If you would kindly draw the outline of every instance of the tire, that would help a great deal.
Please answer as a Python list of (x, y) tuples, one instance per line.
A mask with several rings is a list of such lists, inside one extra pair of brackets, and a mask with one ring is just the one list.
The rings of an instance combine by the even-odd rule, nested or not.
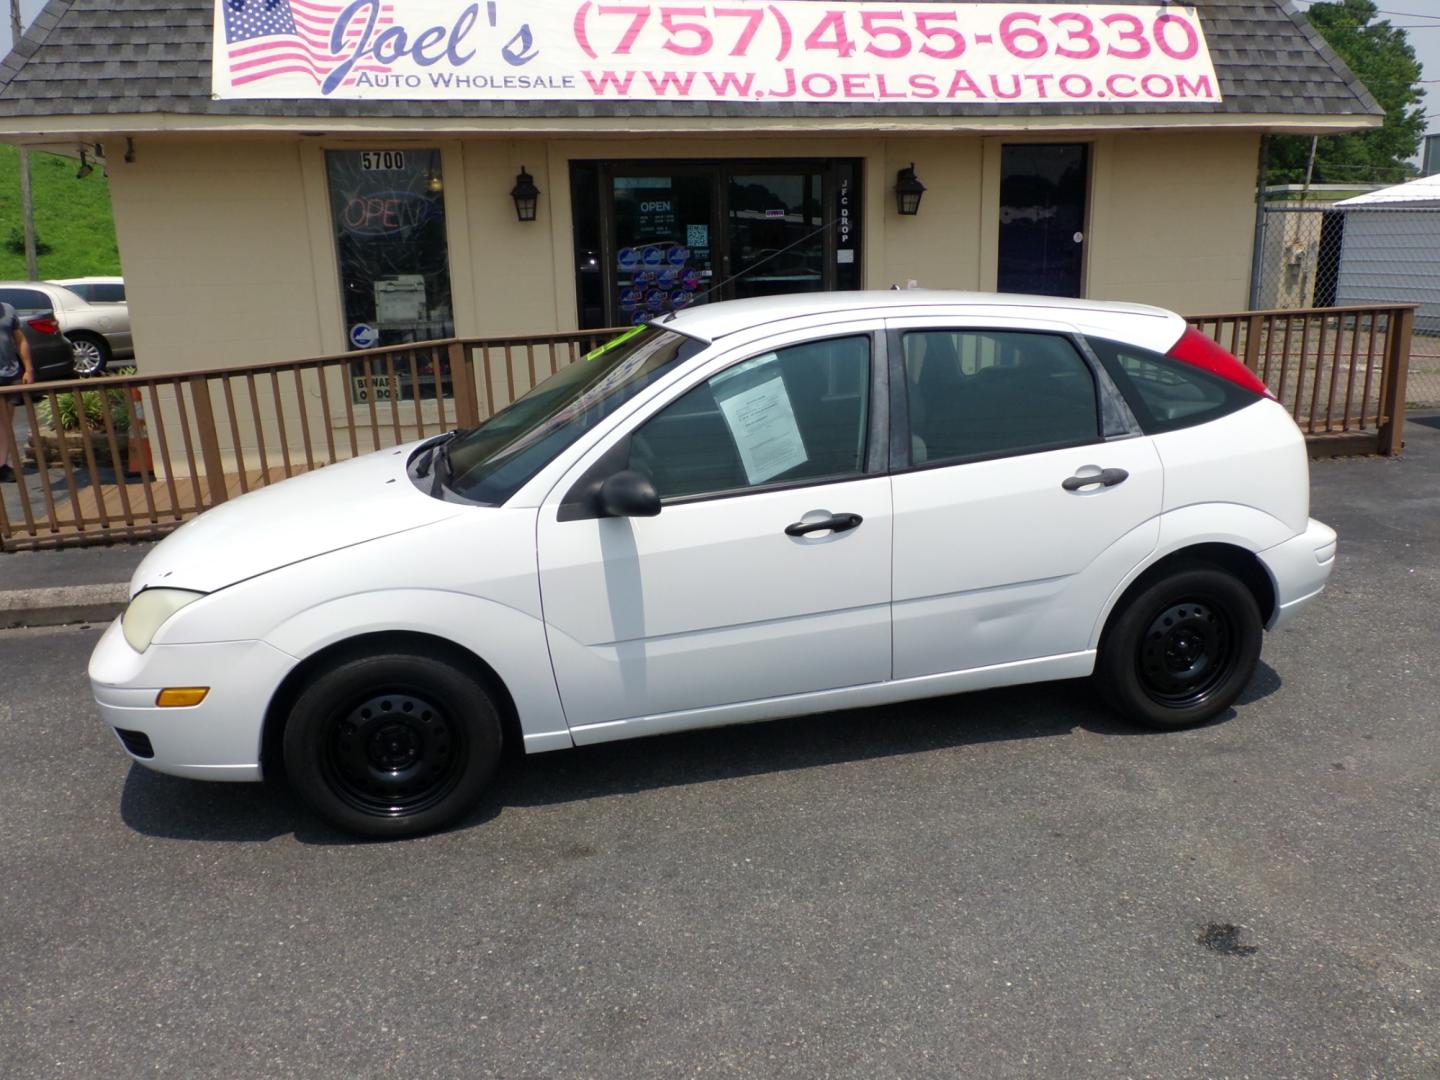
[(297, 697), (289, 714), (283, 738), (284, 765), (290, 784), (321, 816), (341, 830), (370, 837), (397, 838), (425, 833), (451, 824), (472, 808), (495, 775), (503, 739), (498, 711), (485, 687), (471, 674), (443, 661), (407, 652), (348, 657), (315, 674)]
[(1230, 707), (1250, 682), (1259, 659), (1263, 630), (1258, 604), (1248, 588), (1231, 574), (1211, 566), (1193, 566), (1159, 579), (1128, 600), (1112, 621), (1100, 653), (1095, 678), (1100, 693), (1117, 713), (1136, 724), (1162, 730), (1177, 730), (1207, 723)]
[(74, 332), (66, 335), (72, 346), (72, 365), (75, 376), (88, 377), (102, 375), (110, 362), (112, 353), (108, 343), (101, 337), (85, 332)]

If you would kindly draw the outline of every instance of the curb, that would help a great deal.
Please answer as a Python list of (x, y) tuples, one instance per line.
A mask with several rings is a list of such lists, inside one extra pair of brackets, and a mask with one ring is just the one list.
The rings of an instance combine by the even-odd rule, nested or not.
[(106, 584), (0, 591), (0, 629), (61, 625), (91, 622), (108, 622), (120, 614), (128, 603), (128, 586), (124, 584)]

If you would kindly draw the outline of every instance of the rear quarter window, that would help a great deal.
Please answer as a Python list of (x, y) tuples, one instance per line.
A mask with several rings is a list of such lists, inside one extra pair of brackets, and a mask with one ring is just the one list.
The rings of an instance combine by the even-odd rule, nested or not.
[(1089, 337), (1087, 341), (1123, 394), (1144, 431), (1151, 434), (1175, 430), (1211, 421), (1252, 404), (1261, 398), (1246, 389), (1194, 366), (1130, 344)]

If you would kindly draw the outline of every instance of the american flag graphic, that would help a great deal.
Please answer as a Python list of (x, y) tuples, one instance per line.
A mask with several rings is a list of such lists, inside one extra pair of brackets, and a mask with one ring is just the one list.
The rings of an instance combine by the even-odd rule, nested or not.
[[(314, 3), (309, 0), (223, 0), (224, 26), (232, 85), (237, 86), (286, 75), (305, 75), (320, 85), (331, 70), (348, 54), (330, 52), (330, 39), (335, 21), (343, 6)], [(349, 44), (360, 37), (368, 20), (368, 11), (352, 21), (344, 37)], [(352, 85), (356, 72), (390, 72), (389, 65), (356, 65), (344, 85)], [(394, 22), (394, 5), (381, 4), (376, 26), (388, 26)]]

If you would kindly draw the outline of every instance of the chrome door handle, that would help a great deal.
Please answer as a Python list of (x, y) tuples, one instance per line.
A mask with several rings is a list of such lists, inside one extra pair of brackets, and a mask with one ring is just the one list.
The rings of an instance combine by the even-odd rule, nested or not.
[(1078, 492), (1086, 488), (1098, 485), (1106, 487), (1112, 487), (1121, 483), (1128, 478), (1129, 474), (1126, 470), (1118, 468), (1109, 468), (1087, 475), (1077, 474), (1069, 477), (1062, 481), (1062, 488), (1069, 492)]

